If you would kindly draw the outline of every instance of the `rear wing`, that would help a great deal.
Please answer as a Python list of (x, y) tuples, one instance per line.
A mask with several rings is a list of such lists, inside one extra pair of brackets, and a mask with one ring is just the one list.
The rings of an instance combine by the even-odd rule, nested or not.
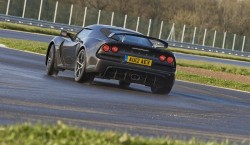
[[(160, 39), (152, 37), (146, 36), (140, 34), (126, 33), (111, 33), (108, 37), (118, 41), (122, 41), (123, 42), (127, 34), (127, 36), (132, 36), (144, 38), (149, 39), (149, 40), (152, 44), (153, 48), (154, 47), (160, 46), (159, 42), (160, 43), (164, 46), (163, 47), (167, 48), (168, 47), (168, 43)], [(121, 39), (118, 38), (120, 37), (115, 37), (118, 35), (123, 35), (123, 38)]]

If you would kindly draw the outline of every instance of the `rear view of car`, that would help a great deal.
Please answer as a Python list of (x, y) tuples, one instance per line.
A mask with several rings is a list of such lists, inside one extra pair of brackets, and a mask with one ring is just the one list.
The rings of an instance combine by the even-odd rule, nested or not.
[(99, 70), (97, 71), (104, 72), (99, 76), (102, 78), (119, 80), (119, 84), (124, 87), (128, 87), (130, 83), (136, 83), (145, 85), (150, 86), (153, 93), (168, 94), (171, 90), (175, 80), (176, 64), (174, 54), (167, 50), (166, 51), (167, 43), (161, 40), (154, 38), (144, 36), (140, 34), (131, 33), (112, 29), (104, 31), (106, 36), (113, 40), (102, 45), (97, 53), (97, 57), (101, 60), (97, 66)]
[(92, 82), (96, 76), (103, 79), (112, 79), (119, 80), (119, 85), (123, 87), (128, 87), (132, 83), (140, 84), (151, 87), (152, 93), (165, 94), (170, 93), (175, 81), (176, 61), (173, 53), (167, 50), (168, 45), (166, 42), (156, 38), (145, 36), (132, 30), (112, 26), (102, 25), (92, 25), (84, 28), (75, 35), (63, 30), (60, 36), (55, 37), (50, 43), (47, 52), (45, 64), (46, 64), (46, 73), (49, 75), (57, 75), (60, 71), (69, 70), (74, 71), (74, 77), (76, 82), (83, 83)]

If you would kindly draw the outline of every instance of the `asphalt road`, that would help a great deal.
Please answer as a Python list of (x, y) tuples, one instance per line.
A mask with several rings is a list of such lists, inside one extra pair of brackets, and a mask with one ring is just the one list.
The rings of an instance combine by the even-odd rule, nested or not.
[[(24, 32), (13, 31), (7, 30), (1, 30), (0, 28), (0, 37), (7, 38), (23, 39), (28, 40), (44, 42), (50, 42), (51, 39), (53, 39), (53, 36), (44, 35), (28, 33)], [(250, 62), (235, 61), (233, 60), (220, 59), (208, 57), (198, 56), (185, 54), (175, 53), (177, 59), (181, 59), (194, 60), (198, 61), (213, 62), (226, 64), (235, 65), (241, 66), (250, 67)]]
[(10, 124), (22, 122), (38, 122), (53, 123), (59, 120), (71, 125), (75, 125), (100, 130), (113, 130), (121, 132), (126, 131), (130, 133), (148, 136), (168, 136), (176, 138), (187, 138), (196, 137), (204, 139), (229, 139), (235, 141), (243, 141), (250, 142), (250, 127), (249, 123), (250, 117), (250, 93), (241, 92), (179, 81), (176, 82), (172, 91), (169, 95), (156, 95), (151, 93), (149, 88), (141, 85), (132, 84), (129, 89), (125, 89), (119, 88), (117, 81), (96, 79), (93, 85), (81, 84), (74, 82), (73, 76), (73, 72), (60, 72), (58, 77), (50, 77), (45, 75), (44, 56), (33, 54), (2, 48), (0, 48), (0, 124)]
[(35, 41), (46, 42), (50, 42), (51, 38), (52, 40), (54, 36), (46, 35), (37, 34), (26, 32), (22, 32), (18, 31), (8, 30), (0, 29), (0, 37), (4, 38), (8, 38), (21, 39)]

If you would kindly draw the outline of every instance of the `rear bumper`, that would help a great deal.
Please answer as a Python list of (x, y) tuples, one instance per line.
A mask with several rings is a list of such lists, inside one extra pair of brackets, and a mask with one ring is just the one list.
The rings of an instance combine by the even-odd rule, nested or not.
[(133, 64), (122, 62), (118, 62), (100, 59), (96, 63), (95, 67), (89, 72), (94, 72), (99, 74), (98, 76), (102, 78), (108, 79), (123, 80), (132, 83), (137, 83), (147, 85), (149, 86), (153, 84), (159, 83), (162, 79), (171, 81), (175, 80), (175, 75), (176, 69), (174, 68), (169, 68), (169, 71), (157, 70), (150, 67)]

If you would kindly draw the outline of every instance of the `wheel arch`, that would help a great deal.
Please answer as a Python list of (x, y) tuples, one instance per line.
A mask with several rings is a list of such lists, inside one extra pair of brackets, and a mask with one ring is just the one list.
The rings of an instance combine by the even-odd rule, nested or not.
[(47, 50), (46, 55), (45, 65), (47, 65), (48, 55), (50, 51), (51, 47), (51, 46), (55, 44), (52, 40), (48, 46)]
[(77, 56), (79, 52), (83, 49), (85, 51), (86, 51), (86, 47), (83, 45), (80, 47), (79, 48), (76, 52), (76, 56)]

